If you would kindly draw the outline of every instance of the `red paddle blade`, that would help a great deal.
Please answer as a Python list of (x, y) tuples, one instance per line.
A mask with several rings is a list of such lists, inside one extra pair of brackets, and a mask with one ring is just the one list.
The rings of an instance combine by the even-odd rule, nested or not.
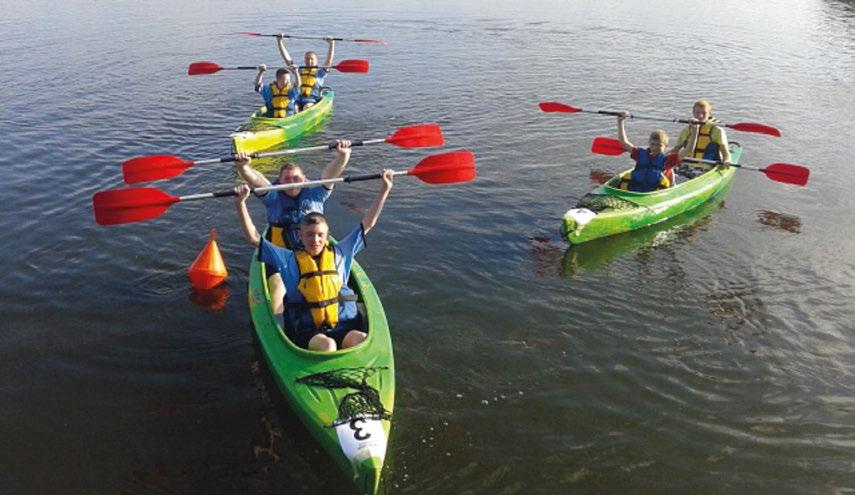
[(421, 147), (436, 147), (444, 145), (444, 141), (440, 126), (433, 124), (423, 124), (400, 128), (394, 134), (385, 139), (386, 142), (401, 147), (410, 147), (414, 148)]
[(618, 140), (604, 137), (596, 137), (592, 142), (591, 150), (593, 153), (610, 156), (617, 156), (622, 154), (626, 151)]
[(121, 189), (102, 191), (95, 194), (92, 201), (96, 223), (100, 225), (110, 225), (130, 223), (151, 219), (163, 214), (173, 203), (180, 201), (178, 197), (168, 195), (158, 189), (152, 188), (135, 188), (133, 189)]
[(472, 181), (476, 176), (476, 171), (474, 159), (474, 154), (469, 150), (443, 153), (430, 156), (422, 160), (415, 166), (407, 171), (407, 175), (415, 175), (425, 182), (431, 184), (445, 184)]
[(802, 186), (808, 182), (810, 172), (807, 168), (797, 165), (782, 163), (775, 163), (759, 170), (766, 174), (771, 179), (780, 182)]
[(780, 131), (776, 128), (768, 125), (756, 123), (737, 123), (725, 125), (727, 127), (739, 131), (765, 134), (777, 137), (781, 136)]
[(382, 44), (386, 44), (386, 42), (382, 40), (364, 39), (354, 39), (351, 41), (359, 43), (369, 43)]
[(569, 105), (558, 102), (540, 102), (539, 106), (542, 111), (548, 113), (558, 112), (569, 113), (574, 113), (582, 111), (582, 109), (573, 107)]
[(214, 62), (205, 61), (203, 62), (197, 62), (191, 63), (188, 69), (188, 75), (197, 75), (212, 74), (222, 70), (222, 67)]
[(237, 34), (254, 36), (264, 36), (260, 33), (254, 32), (238, 32), (234, 34)]
[(344, 60), (340, 62), (336, 65), (332, 67), (340, 72), (351, 73), (369, 73), (369, 63), (367, 60), (355, 59), (351, 59), (349, 60)]
[(123, 162), (122, 167), (123, 177), (126, 184), (137, 184), (137, 183), (171, 178), (180, 175), (188, 168), (192, 166), (195, 162), (182, 160), (178, 157), (166, 155), (154, 155), (134, 158)]

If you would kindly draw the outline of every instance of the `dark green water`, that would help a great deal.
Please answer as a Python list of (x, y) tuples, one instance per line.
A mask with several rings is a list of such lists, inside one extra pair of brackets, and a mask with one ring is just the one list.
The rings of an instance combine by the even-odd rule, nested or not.
[[(386, 39), (387, 46), (340, 44), (337, 57), (370, 59), (370, 75), (330, 75), (337, 94), (333, 117), (323, 131), (299, 143), (312, 146), (339, 137), (382, 138), (401, 125), (439, 122), (449, 149), (472, 148), (479, 163), (477, 182), (440, 188), (401, 178), (360, 260), (378, 289), (391, 324), (396, 356), (398, 393), (384, 489), (389, 493), (846, 493), (855, 490), (855, 313), (852, 175), (855, 75), (855, 10), (851, 2), (778, 0), (728, 2), (478, 2), (325, 4), (256, 2), (22, 2), (4, 6), (0, 26), (2, 184), (0, 306), (0, 493), (345, 493), (349, 486), (316, 452), (265, 385), (246, 307), (246, 273), (251, 249), (243, 244), (229, 199), (180, 204), (155, 221), (109, 228), (95, 226), (90, 203), (93, 192), (121, 186), (121, 161), (142, 154), (172, 154), (191, 159), (227, 154), (227, 135), (258, 105), (250, 71), (187, 78), (188, 63), (209, 59), (226, 66), (277, 62), (272, 41), (226, 35), (237, 30)], [(730, 132), (744, 147), (743, 164), (797, 163), (811, 168), (811, 182), (803, 189), (774, 182), (759, 173), (740, 171), (724, 202), (650, 230), (568, 250), (557, 234), (562, 214), (595, 185), (597, 171), (619, 171), (627, 162), (588, 153), (593, 136), (615, 134), (612, 118), (539, 113), (539, 100), (684, 118), (699, 97), (709, 98), (723, 122), (766, 122), (783, 130), (783, 138)], [(230, 273), (221, 310), (195, 304), (184, 271), (216, 227)], [(355, 151), (349, 169), (357, 173), (412, 166), (433, 151), (375, 146)], [(335, 233), (353, 226), (374, 196), (376, 184), (340, 186), (328, 204)], [(207, 165), (155, 185), (173, 195), (212, 191), (233, 185), (231, 169)], [(300, 157), (311, 176), (318, 174), (329, 155)], [(630, 122), (630, 139), (641, 143), (654, 125)], [(271, 431), (277, 460), (253, 446), (269, 447)], [(294, 42), (293, 53), (323, 46)]]

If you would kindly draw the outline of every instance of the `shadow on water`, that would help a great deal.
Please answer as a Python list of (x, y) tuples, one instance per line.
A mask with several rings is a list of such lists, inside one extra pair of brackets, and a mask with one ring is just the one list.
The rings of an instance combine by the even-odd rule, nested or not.
[(695, 238), (711, 220), (715, 211), (723, 207), (727, 189), (716, 198), (690, 211), (665, 221), (645, 228), (572, 246), (566, 250), (563, 256), (560, 273), (564, 276), (572, 276), (579, 273), (604, 269), (613, 261), (625, 255), (655, 248), (675, 242), (686, 243), (693, 242)]

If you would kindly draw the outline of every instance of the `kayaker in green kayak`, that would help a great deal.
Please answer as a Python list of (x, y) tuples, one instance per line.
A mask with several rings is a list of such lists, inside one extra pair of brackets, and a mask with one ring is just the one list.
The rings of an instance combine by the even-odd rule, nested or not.
[(627, 137), (625, 127), (625, 121), (631, 114), (624, 110), (617, 119), (618, 139), (624, 149), (629, 152), (636, 165), (631, 172), (621, 177), (619, 188), (639, 192), (649, 192), (657, 189), (670, 187), (675, 184), (673, 168), (679, 164), (685, 151), (666, 153), (669, 138), (664, 130), (656, 129), (649, 135), (649, 148), (639, 148), (632, 144)]
[[(262, 81), (264, 72), (268, 69), (265, 64), (258, 65), (258, 72), (254, 82), (255, 91), (261, 95), (265, 103), (267, 110), (267, 117), (276, 118), (283, 118), (292, 115), (296, 112), (296, 103), (299, 96), (299, 89), (301, 82), (299, 74), (294, 66), (287, 68), (281, 68), (276, 70), (276, 80), (268, 85), (264, 85)], [(290, 75), (293, 74), (296, 82), (292, 84)]]
[(712, 111), (711, 104), (706, 100), (701, 99), (694, 103), (692, 112), (694, 121), (681, 131), (672, 152), (686, 151), (682, 156), (719, 161), (731, 163), (731, 156), (728, 140), (724, 128), (715, 124), (719, 121), (712, 117)]
[[(335, 49), (335, 41), (331, 35), (323, 38), (328, 44), (328, 52), (323, 67), (318, 67), (318, 57), (315, 51), (307, 51), (304, 55), (304, 60), (305, 66), (299, 69), (300, 81), (299, 87), (300, 94), (298, 98), (297, 107), (298, 111), (304, 110), (310, 107), (319, 101), (321, 97), (321, 89), (328, 71), (328, 67), (333, 66), (333, 61)], [(291, 66), (293, 62), (292, 58), (286, 48), (284, 41), (284, 33), (280, 33), (277, 37), (277, 42), (280, 53), (287, 66)]]
[[(307, 188), (301, 188), (276, 191), (259, 196), (267, 211), (267, 221), (269, 226), (266, 238), (276, 246), (294, 249), (302, 247), (302, 241), (300, 237), (300, 221), (308, 214), (314, 212), (323, 213), (326, 200), (330, 197), (335, 184), (329, 184)], [(351, 142), (347, 140), (336, 140), (337, 156), (322, 170), (321, 179), (337, 178), (343, 173), (351, 154)], [(251, 159), (245, 154), (239, 154), (234, 166), (236, 173), (254, 188), (269, 186), (273, 184), (262, 174), (251, 167)], [(285, 294), (283, 284), (275, 265), (267, 264), (268, 283), (272, 299), (275, 303), (274, 312), (282, 313), (282, 301)], [(301, 167), (293, 161), (282, 166), (278, 177), (275, 183), (280, 184), (306, 182), (306, 177)]]
[(321, 213), (310, 213), (301, 220), (300, 235), (304, 248), (295, 250), (278, 247), (260, 236), (249, 215), (245, 202), (251, 191), (247, 184), (235, 188), (235, 203), (243, 233), (249, 243), (259, 248), (259, 260), (277, 266), (286, 288), (284, 327), (289, 336), (297, 345), (313, 350), (328, 352), (357, 345), (366, 338), (361, 316), (358, 312), (353, 291), (347, 285), (354, 256), (365, 247), (365, 235), (375, 226), (393, 184), (394, 171), (383, 170), (382, 184), (378, 196), (365, 213), (361, 223), (334, 245), (328, 243), (329, 225)]

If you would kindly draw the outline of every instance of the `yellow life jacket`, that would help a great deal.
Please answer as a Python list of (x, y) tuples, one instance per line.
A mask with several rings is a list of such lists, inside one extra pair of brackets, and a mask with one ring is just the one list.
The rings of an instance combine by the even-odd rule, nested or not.
[(699, 128), (697, 144), (690, 154), (692, 158), (719, 160), (718, 149), (719, 148), (718, 143), (713, 141), (711, 136), (713, 127), (716, 127), (717, 119), (710, 118)]
[(270, 225), (267, 238), (271, 243), (277, 246), (291, 249), (292, 248), (287, 241), (285, 237), (285, 228), (280, 226)]
[(300, 281), (296, 286), (306, 301), (306, 305), (310, 310), (313, 322), (317, 328), (333, 328), (338, 324), (339, 310), (339, 296), (342, 285), (342, 281), (335, 266), (335, 254), (332, 247), (327, 246), (321, 251), (319, 263), (304, 250), (295, 251), (295, 256), (300, 272)]
[(291, 82), (287, 83), (284, 88), (280, 89), (275, 81), (270, 84), (272, 96), (271, 100), (272, 110), (272, 117), (279, 118), (286, 117), (290, 101), (288, 94), (291, 88)]
[(301, 87), (301, 95), (305, 97), (310, 95), (314, 89), (317, 78), (318, 68), (311, 68), (305, 67), (300, 69)]

